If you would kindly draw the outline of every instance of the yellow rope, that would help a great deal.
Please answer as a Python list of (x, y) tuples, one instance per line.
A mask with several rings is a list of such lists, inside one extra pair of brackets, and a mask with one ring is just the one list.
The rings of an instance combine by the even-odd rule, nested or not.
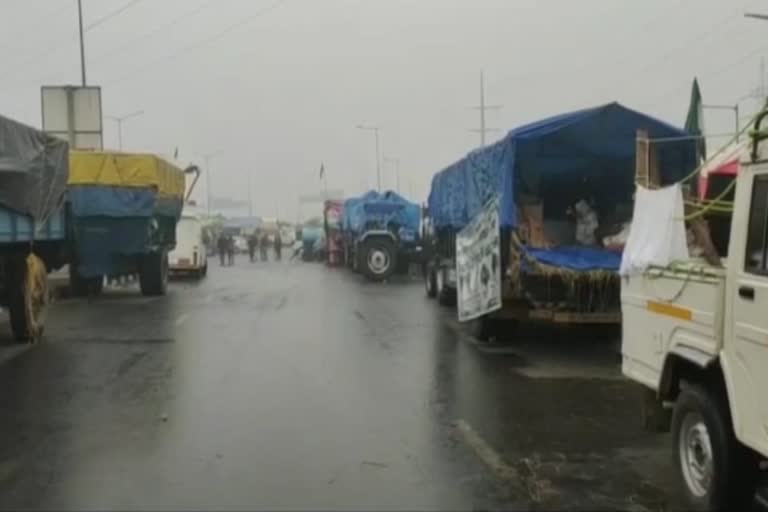
[(710, 204), (704, 207), (700, 210), (689, 215), (683, 217), (683, 220), (687, 221), (695, 219), (703, 215), (712, 210), (715, 210), (715, 205), (720, 201), (729, 193), (735, 188), (736, 184), (736, 180), (734, 180), (715, 198), (714, 198)]

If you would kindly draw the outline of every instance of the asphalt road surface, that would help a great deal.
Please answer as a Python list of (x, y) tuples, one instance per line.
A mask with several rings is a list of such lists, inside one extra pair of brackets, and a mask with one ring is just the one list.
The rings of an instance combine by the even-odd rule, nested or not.
[(306, 263), (248, 263), (242, 257), (234, 268), (212, 267), (206, 281), (174, 281), (166, 298), (143, 298), (134, 288), (112, 289), (94, 301), (74, 299), (56, 303), (50, 313), (46, 340), (28, 349), (0, 344), (0, 507), (6, 509), (192, 509), (453, 510), (585, 508), (589, 509), (660, 510), (677, 506), (667, 437), (641, 432), (638, 390), (620, 377), (615, 343), (584, 333), (541, 331), (521, 334), (516, 343), (493, 347), (479, 346), (459, 328), (451, 313), (425, 298), (418, 280), (372, 284), (349, 272)]

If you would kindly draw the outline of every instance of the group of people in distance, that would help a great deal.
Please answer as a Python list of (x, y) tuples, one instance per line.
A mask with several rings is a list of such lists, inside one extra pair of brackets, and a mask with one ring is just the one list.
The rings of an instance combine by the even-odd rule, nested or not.
[[(276, 232), (272, 240), (268, 232), (256, 230), (247, 239), (248, 251), (251, 263), (256, 261), (256, 250), (259, 249), (260, 261), (269, 261), (268, 253), (272, 246), (274, 249), (276, 261), (280, 261), (282, 257), (282, 240), (279, 232)], [(217, 247), (221, 266), (233, 266), (236, 252), (236, 246), (234, 237), (230, 234), (226, 234), (222, 233), (217, 240)]]

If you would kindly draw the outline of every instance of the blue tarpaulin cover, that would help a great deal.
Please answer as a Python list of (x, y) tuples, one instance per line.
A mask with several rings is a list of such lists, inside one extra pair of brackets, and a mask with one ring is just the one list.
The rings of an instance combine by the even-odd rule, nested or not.
[(370, 191), (359, 197), (345, 200), (342, 224), (342, 230), (353, 233), (359, 233), (365, 229), (367, 222), (375, 222), (383, 227), (392, 222), (397, 224), (402, 228), (417, 233), (419, 229), (421, 218), (421, 210), (418, 204), (412, 203), (391, 190), (381, 194), (375, 191)]
[(159, 196), (153, 188), (124, 187), (93, 185), (69, 185), (67, 192), (74, 216), (78, 218), (94, 216), (116, 218), (143, 217), (151, 217), (155, 214), (176, 217), (180, 216), (182, 208), (182, 201), (176, 198)]
[[(687, 136), (685, 131), (616, 103), (560, 115), (514, 129), (493, 145), (474, 151), (434, 176), (428, 201), (429, 212), (436, 228), (462, 229), (476, 215), (494, 194), (501, 196), (500, 219), (502, 228), (514, 228), (517, 224), (517, 192), (538, 193), (546, 188), (548, 182), (589, 178), (599, 180), (612, 180), (607, 192), (631, 195), (634, 188), (636, 132), (645, 129), (651, 138)], [(683, 179), (696, 165), (695, 143), (693, 139), (655, 144), (663, 183), (671, 183)]]
[(596, 248), (580, 246), (572, 246), (570, 247), (561, 247), (550, 249), (542, 249), (526, 248), (527, 253), (541, 263), (563, 268), (580, 271), (603, 270), (618, 271), (621, 261), (621, 253)]

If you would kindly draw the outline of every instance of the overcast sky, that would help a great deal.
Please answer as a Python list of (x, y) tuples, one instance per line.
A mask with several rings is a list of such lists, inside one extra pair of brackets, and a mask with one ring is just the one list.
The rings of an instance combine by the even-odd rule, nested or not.
[[(329, 188), (355, 195), (377, 184), (373, 133), (354, 129), (360, 122), (381, 127), (381, 155), (401, 160), (401, 192), (420, 202), (427, 198), (431, 176), (478, 145), (478, 113), (469, 108), (479, 102), (479, 73), (485, 70), (487, 103), (504, 107), (488, 114), (488, 126), (501, 129), (491, 139), (518, 125), (560, 112), (616, 101), (681, 126), (684, 120), (693, 76), (699, 76), (705, 103), (740, 103), (745, 113), (755, 109), (756, 100), (742, 99), (760, 85), (760, 60), (768, 54), (768, 23), (744, 18), (744, 11), (768, 11), (768, 0), (82, 0), (86, 27), (86, 52), (89, 85), (102, 85), (104, 114), (122, 115), (142, 108), (146, 114), (124, 123), (124, 149), (170, 153), (178, 146), (181, 160), (201, 162), (200, 154), (223, 151), (210, 161), (214, 195), (240, 199), (247, 198), (247, 173), (253, 173), (252, 192), (257, 214), (296, 217), (298, 195), (320, 192), (319, 166), (325, 164)], [(80, 82), (76, 0), (0, 0), (0, 113), (40, 127), (40, 85)], [(732, 129), (733, 113), (712, 111), (706, 113), (707, 132), (718, 133)], [(383, 185), (395, 188), (394, 165), (382, 162)], [(116, 124), (105, 121), (105, 146), (117, 146)], [(196, 195), (205, 197), (204, 183)]]

